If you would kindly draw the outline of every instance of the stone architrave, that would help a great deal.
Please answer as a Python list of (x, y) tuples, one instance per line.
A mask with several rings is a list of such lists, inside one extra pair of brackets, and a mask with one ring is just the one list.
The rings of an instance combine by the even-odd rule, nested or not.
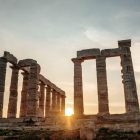
[(40, 114), (39, 113), (40, 117), (44, 117), (44, 111), (45, 101), (44, 103), (45, 95), (45, 85), (42, 81), (40, 84), (40, 93), (39, 104), (39, 108), (40, 112), (39, 110)]
[(18, 67), (13, 65), (12, 67), (11, 65), (12, 71), (11, 81), (10, 90), (9, 100), (8, 109), (8, 113), (7, 117), (10, 118), (16, 118), (17, 110), (17, 103), (18, 89), (18, 78), (19, 68)]
[(97, 75), (97, 79), (98, 95), (98, 108), (99, 112), (97, 113), (102, 114), (108, 114), (109, 112), (108, 97), (108, 92), (107, 81), (106, 66), (106, 58), (102, 56), (97, 56), (96, 59), (96, 65)]
[(27, 117), (38, 117), (39, 107), (39, 103), (38, 105), (39, 101), (38, 89), (39, 77), (39, 73), (40, 69), (37, 64), (34, 64), (34, 63), (30, 65), (29, 81), (28, 87), (27, 98)]
[(123, 41), (119, 41), (118, 43), (120, 50), (120, 54), (122, 70), (122, 79), (124, 80), (122, 80), (124, 87), (125, 101), (126, 113), (138, 113), (139, 111), (139, 106), (137, 92), (136, 84), (135, 79), (134, 73), (132, 60), (131, 55), (130, 46), (131, 48), (131, 40), (121, 40)]
[(20, 117), (26, 117), (27, 111), (27, 95), (28, 87), (29, 73), (25, 72), (22, 73), (23, 77), (23, 82), (21, 94), (21, 99), (20, 112)]
[(46, 99), (45, 112), (45, 117), (49, 116), (50, 115), (51, 107), (51, 87), (47, 85), (46, 90)]
[(64, 115), (65, 115), (65, 96), (63, 95), (61, 95), (61, 114)]
[(77, 115), (83, 115), (84, 111), (83, 102), (83, 91), (82, 76), (82, 68), (81, 64), (83, 61), (82, 59), (78, 58), (73, 58), (72, 60), (74, 63), (74, 114)]
[(6, 71), (7, 63), (6, 59), (2, 58), (0, 58), (0, 118), (2, 118), (3, 111), (3, 107), (4, 97), (5, 85)]

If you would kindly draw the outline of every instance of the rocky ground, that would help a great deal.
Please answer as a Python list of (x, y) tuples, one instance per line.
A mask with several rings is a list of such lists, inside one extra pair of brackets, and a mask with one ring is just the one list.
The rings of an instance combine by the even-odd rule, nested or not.
[[(47, 131), (42, 130), (38, 131), (27, 131), (21, 130), (23, 131), (15, 130), (0, 130), (0, 140), (80, 140), (80, 135), (79, 130), (75, 130), (57, 131), (53, 131), (45, 130)], [(140, 130), (136, 132), (130, 131), (129, 132), (119, 131), (112, 130), (105, 128), (101, 128), (96, 134), (94, 140), (140, 140)]]

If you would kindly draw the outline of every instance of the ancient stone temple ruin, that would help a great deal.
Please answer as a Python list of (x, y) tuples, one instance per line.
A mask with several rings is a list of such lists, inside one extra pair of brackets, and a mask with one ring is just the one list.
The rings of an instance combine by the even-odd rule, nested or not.
[[(140, 115), (139, 104), (136, 85), (133, 66), (130, 48), (131, 46), (131, 40), (122, 40), (118, 42), (118, 48), (101, 50), (97, 48), (82, 50), (77, 52), (77, 57), (72, 59), (74, 66), (74, 115), (69, 118), (64, 116), (65, 106), (65, 100), (66, 96), (64, 91), (59, 88), (42, 75), (40, 73), (41, 66), (36, 61), (31, 59), (17, 60), (17, 58), (8, 52), (4, 52), (4, 55), (0, 59), (0, 129), (5, 130), (5, 129), (12, 130), (29, 131), (36, 130), (40, 132), (39, 130), (43, 130), (43, 133), (53, 132), (53, 134), (59, 131), (63, 132), (70, 131), (78, 132), (79, 139), (88, 140), (93, 140), (98, 132), (101, 128), (108, 128), (112, 130), (131, 131), (137, 132), (136, 131), (140, 130)], [(124, 88), (125, 106), (126, 112), (123, 114), (110, 114), (109, 110), (108, 87), (107, 81), (106, 62), (106, 58), (110, 57), (120, 57), (122, 78), (122, 83)], [(84, 114), (83, 94), (82, 71), (82, 62), (91, 59), (95, 59), (96, 61), (97, 78), (98, 102), (98, 114), (88, 115)], [(6, 70), (7, 62), (11, 63), (12, 74), (11, 78), (9, 102), (8, 107), (7, 118), (3, 118), (3, 107), (5, 83)], [(18, 93), (18, 76), (20, 70), (22, 71), (23, 79), (22, 89), (21, 93)], [(17, 100), (19, 94), (21, 94), (20, 113), (18, 118), (16, 118), (17, 110)], [(75, 139), (71, 135), (70, 138)]]
[(118, 42), (118, 48), (101, 50), (97, 48), (78, 51), (77, 54), (77, 58), (73, 58), (72, 60), (74, 63), (74, 113), (77, 115), (83, 115), (84, 110), (83, 99), (83, 94), (82, 75), (82, 68), (81, 63), (85, 61), (85, 60), (94, 59), (96, 60), (97, 81), (98, 97), (98, 101), (99, 115), (109, 114), (109, 109), (108, 90), (107, 80), (106, 67), (106, 58), (111, 57), (120, 57), (122, 70), (121, 69), (122, 77), (122, 81), (124, 89), (125, 101), (125, 105), (126, 113), (139, 113), (139, 105), (138, 100), (137, 91), (132, 61), (130, 48), (131, 46), (131, 40), (124, 40)]
[(4, 54), (0, 59), (0, 118), (2, 118), (3, 111), (3, 107), (5, 84), (6, 70), (7, 64), (8, 62), (12, 64), (13, 65), (9, 67), (12, 69), (12, 73), (10, 87), (10, 93), (8, 107), (7, 118), (16, 118), (17, 110), (17, 100), (20, 93), (18, 93), (18, 79), (20, 69), (22, 71), (23, 79), (22, 89), (21, 93), (20, 114), (19, 113), (20, 118), (33, 117), (43, 117), (41, 118), (47, 117), (50, 115), (64, 115), (65, 107), (65, 92), (58, 87), (42, 75), (40, 73), (41, 66), (34, 60), (32, 59), (17, 60), (17, 58), (8, 52), (4, 52)]

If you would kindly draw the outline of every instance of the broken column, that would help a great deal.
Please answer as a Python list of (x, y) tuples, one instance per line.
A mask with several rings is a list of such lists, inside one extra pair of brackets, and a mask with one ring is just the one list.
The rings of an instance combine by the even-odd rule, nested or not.
[(44, 100), (45, 96), (45, 85), (42, 81), (40, 84), (40, 90), (39, 103), (39, 111), (40, 115), (39, 113), (40, 117), (44, 117), (44, 108), (45, 104)]
[(82, 76), (82, 68), (81, 64), (83, 61), (83, 60), (79, 58), (79, 59), (77, 58), (73, 58), (72, 60), (74, 63), (74, 114), (77, 115), (82, 115), (84, 113), (83, 100), (83, 91)]
[(18, 76), (19, 70), (18, 66), (14, 66), (14, 65), (10, 67), (12, 70), (11, 82), (10, 89), (9, 101), (8, 108), (8, 113), (7, 117), (10, 118), (16, 118), (17, 108), (17, 103), (18, 89)]
[(27, 100), (27, 117), (38, 117), (39, 103), (38, 105), (39, 99), (38, 90), (39, 74), (40, 69), (38, 65), (34, 63), (30, 65), (29, 81), (28, 87)]
[(107, 81), (106, 66), (106, 58), (104, 56), (100, 56), (100, 55), (96, 57), (96, 65), (97, 75), (97, 79), (98, 95), (98, 108), (99, 112), (97, 113), (102, 114), (108, 114), (109, 112), (108, 97), (108, 92)]
[(28, 87), (29, 73), (25, 72), (22, 73), (23, 77), (23, 82), (21, 94), (21, 99), (20, 112), (20, 117), (26, 117), (27, 109), (27, 95)]
[(45, 117), (49, 116), (50, 115), (51, 107), (51, 87), (47, 85), (46, 90), (46, 99), (45, 112)]
[(6, 71), (7, 63), (6, 59), (5, 59), (1, 57), (0, 58), (0, 118), (2, 118), (3, 111), (3, 107), (4, 95), (5, 85)]
[(132, 60), (131, 55), (130, 46), (131, 48), (131, 40), (121, 40), (123, 41), (118, 41), (118, 45), (120, 50), (121, 63), (122, 69), (122, 79), (124, 80), (122, 80), (124, 87), (125, 101), (126, 113), (135, 113), (139, 112), (139, 106), (137, 92), (136, 84), (135, 79), (134, 73)]

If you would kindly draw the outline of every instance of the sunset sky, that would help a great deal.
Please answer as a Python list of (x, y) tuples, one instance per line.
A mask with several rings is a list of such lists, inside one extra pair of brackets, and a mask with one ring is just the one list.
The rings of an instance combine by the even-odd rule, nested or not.
[[(66, 100), (66, 107), (73, 107), (73, 63), (70, 59), (76, 57), (76, 51), (84, 49), (95, 48), (105, 49), (106, 48), (117, 48), (117, 40), (132, 39), (132, 46), (131, 48), (133, 61), (135, 72), (137, 86), (139, 99), (140, 101), (140, 27), (140, 0), (0, 0), (0, 55), (2, 56), (4, 51), (8, 51), (15, 55), (19, 59), (31, 58), (37, 60), (41, 67), (41, 73), (66, 92), (67, 99)], [(107, 73), (109, 93), (109, 97), (110, 113), (120, 113), (124, 112), (124, 102), (123, 85), (122, 85), (120, 61), (119, 57), (115, 58), (107, 58)], [(96, 114), (98, 109), (97, 85), (95, 60), (89, 60), (82, 63), (83, 73), (84, 103), (84, 105), (86, 114)], [(6, 79), (5, 100), (4, 102), (5, 116), (7, 107), (8, 101), (11, 70), (8, 67)], [(20, 73), (19, 80), (19, 100), (21, 91), (22, 77)]]

